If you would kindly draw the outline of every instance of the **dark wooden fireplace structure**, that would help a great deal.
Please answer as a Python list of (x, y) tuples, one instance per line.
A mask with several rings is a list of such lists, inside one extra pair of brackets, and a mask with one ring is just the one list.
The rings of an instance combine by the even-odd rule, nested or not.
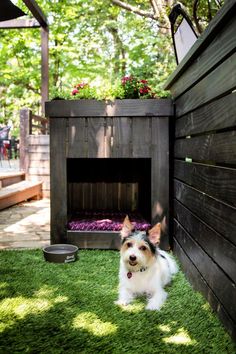
[[(73, 221), (73, 217), (83, 214), (101, 213), (107, 221), (107, 215), (132, 215), (136, 213), (148, 223), (152, 223), (161, 218), (168, 212), (169, 196), (169, 117), (173, 115), (171, 100), (165, 99), (152, 99), (148, 100), (117, 100), (113, 102), (90, 100), (54, 100), (46, 103), (46, 114), (50, 119), (50, 157), (51, 201), (51, 243), (72, 243), (77, 245), (81, 248), (94, 248), (115, 249), (120, 247), (119, 230), (77, 230), (69, 228)], [(162, 241), (168, 245), (168, 240)]]

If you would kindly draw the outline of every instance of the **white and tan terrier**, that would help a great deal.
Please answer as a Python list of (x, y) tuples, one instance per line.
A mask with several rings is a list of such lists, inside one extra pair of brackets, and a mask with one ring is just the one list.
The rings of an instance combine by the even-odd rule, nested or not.
[(122, 242), (120, 253), (119, 288), (119, 297), (115, 304), (122, 305), (128, 305), (136, 296), (146, 294), (148, 301), (146, 308), (148, 310), (159, 310), (167, 298), (167, 294), (164, 289), (164, 286), (170, 282), (173, 274), (177, 272), (178, 268), (175, 262), (168, 253), (159, 249), (158, 245), (160, 241), (161, 227), (160, 223), (157, 224), (146, 233), (142, 231), (135, 231), (133, 225), (126, 215), (121, 232)]

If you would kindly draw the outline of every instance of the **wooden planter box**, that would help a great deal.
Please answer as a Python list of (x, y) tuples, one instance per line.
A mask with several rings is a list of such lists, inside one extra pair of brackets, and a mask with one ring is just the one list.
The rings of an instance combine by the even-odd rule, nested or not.
[[(172, 100), (164, 99), (157, 99), (143, 100), (127, 99), (110, 102), (91, 100), (58, 100), (46, 102), (45, 109), (46, 114), (50, 119), (50, 159), (51, 201), (51, 243), (69, 242), (85, 248), (119, 248), (119, 234), (115, 232), (81, 232), (67, 230), (68, 220), (73, 209), (86, 207), (93, 208), (97, 207), (96, 203), (101, 203), (101, 207), (106, 209), (113, 205), (117, 208), (123, 203), (129, 209), (132, 203), (136, 202), (139, 208), (143, 209), (149, 222), (153, 221), (156, 217), (156, 205), (158, 201), (168, 213), (169, 195), (169, 119), (173, 114)], [(124, 160), (132, 161), (138, 174), (139, 170), (137, 162), (143, 161), (150, 165), (150, 178), (143, 182), (141, 177), (148, 173), (140, 162), (140, 176), (136, 179), (142, 184), (137, 188), (142, 189), (141, 195), (134, 200), (123, 202), (121, 197), (114, 196), (113, 202), (109, 199), (113, 193), (104, 187), (104, 193), (100, 187), (103, 183), (101, 179), (101, 169), (97, 168), (93, 176), (100, 175), (99, 185), (94, 190), (103, 197), (94, 196), (91, 185), (87, 184), (87, 188), (76, 201), (76, 195), (81, 195), (81, 187), (78, 183), (85, 172), (81, 168), (80, 162), (93, 169), (94, 158), (109, 164), (109, 159), (121, 166)], [(114, 167), (104, 172), (104, 179), (114, 178), (114, 184), (119, 183), (117, 175), (127, 183), (124, 190), (129, 190), (129, 181), (125, 179), (126, 170), (119, 167), (120, 173), (114, 173)], [(68, 170), (68, 165), (75, 163), (73, 170)], [(136, 189), (133, 183), (131, 189)], [(127, 198), (128, 192), (123, 193)]]

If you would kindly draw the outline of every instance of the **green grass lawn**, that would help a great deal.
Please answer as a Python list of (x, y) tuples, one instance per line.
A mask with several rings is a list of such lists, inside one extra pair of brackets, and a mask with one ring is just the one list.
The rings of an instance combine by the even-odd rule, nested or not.
[(21, 353), (41, 353), (45, 354), (74, 353), (118, 353), (142, 354), (157, 353), (199, 354), (203, 353), (232, 354), (236, 352), (236, 348), (218, 320), (211, 311), (208, 305), (199, 294), (193, 291), (181, 271), (177, 274), (171, 286), (167, 289), (169, 296), (161, 311), (144, 311), (145, 299), (139, 299), (125, 309), (114, 305), (117, 295), (119, 260), (119, 253), (114, 251), (79, 251), (80, 259), (74, 263), (66, 264), (56, 264), (45, 262), (41, 250), (28, 250), (26, 251), (0, 251), (0, 353), (8, 354)]

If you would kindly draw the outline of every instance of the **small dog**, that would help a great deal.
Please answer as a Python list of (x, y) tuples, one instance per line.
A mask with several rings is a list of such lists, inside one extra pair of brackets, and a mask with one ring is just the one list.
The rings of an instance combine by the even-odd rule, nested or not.
[(153, 228), (149, 230), (147, 234), (142, 231), (135, 231), (133, 225), (126, 215), (121, 232), (122, 244), (120, 252), (121, 257), (120, 260), (119, 283), (119, 298), (116, 304), (121, 305), (127, 305), (133, 300), (135, 296), (143, 294), (147, 295), (148, 301), (146, 308), (148, 310), (159, 310), (167, 298), (167, 294), (164, 289), (164, 286), (170, 282), (172, 275), (178, 271), (177, 265), (170, 255), (158, 248), (158, 245), (160, 241), (161, 227), (160, 223), (156, 224)]

